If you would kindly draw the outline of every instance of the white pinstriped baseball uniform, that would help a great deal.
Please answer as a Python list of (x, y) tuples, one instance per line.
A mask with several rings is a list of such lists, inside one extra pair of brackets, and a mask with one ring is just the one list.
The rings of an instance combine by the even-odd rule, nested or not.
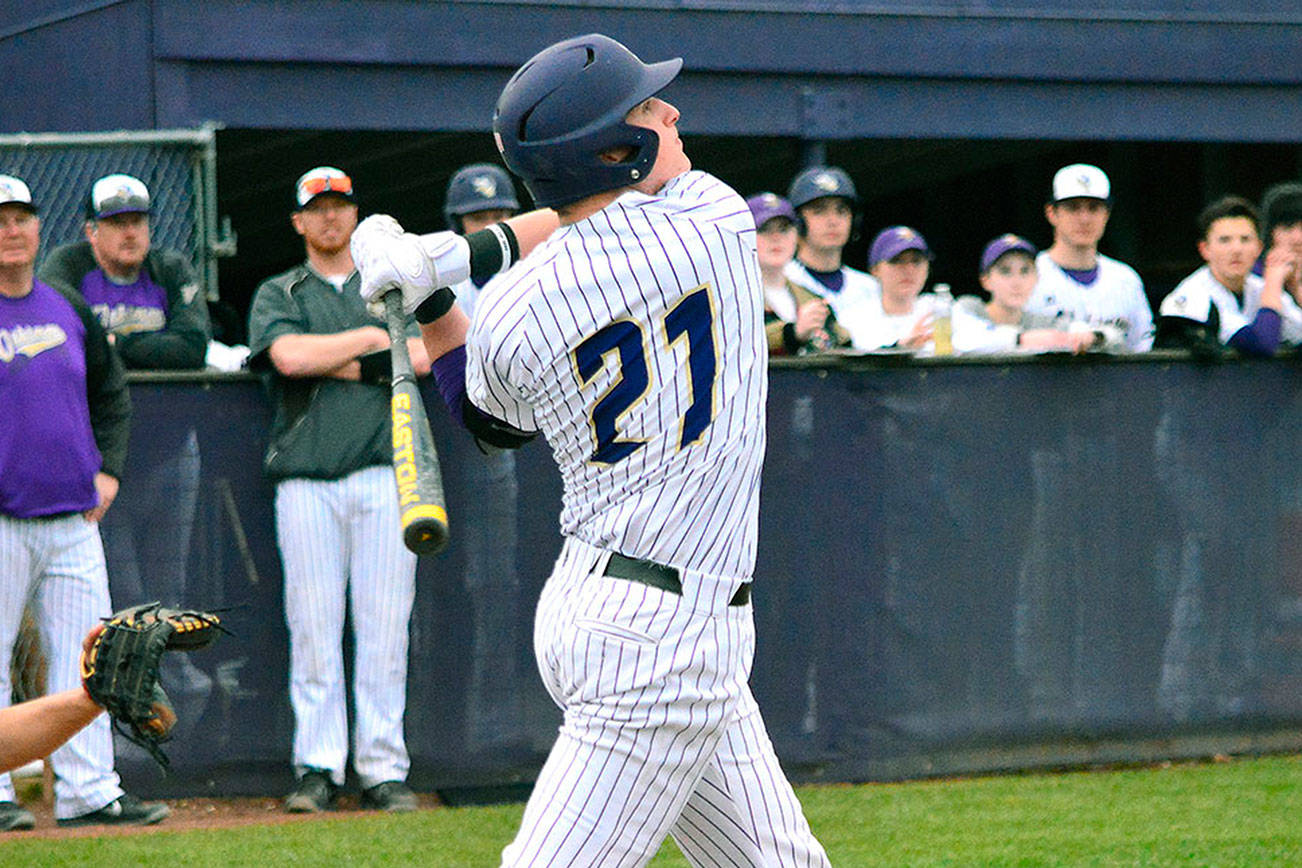
[[(107, 576), (98, 525), (75, 513), (46, 519), (16, 519), (0, 514), (0, 566), (5, 578), (0, 583), (0, 694), (7, 705), (12, 686), (10, 678), (11, 655), (26, 603), (31, 599), (47, 660), (47, 695), (81, 686), (79, 657), (82, 641), (91, 626), (111, 613)], [(55, 771), (55, 814), (60, 819), (75, 817), (101, 808), (123, 795), (118, 776), (113, 770), (114, 756), (108, 715), (102, 715), (50, 755)], [(9, 774), (0, 775), (0, 801), (14, 801), (15, 793)]]
[[(695, 170), (672, 179), (655, 196), (629, 191), (592, 216), (558, 230), (481, 298), (467, 343), (467, 395), (478, 408), (525, 431), (542, 431), (552, 448), (565, 486), (560, 524), (566, 543), (538, 603), (534, 649), (547, 690), (564, 711), (564, 723), (502, 864), (513, 866), (643, 866), (670, 833), (694, 865), (828, 865), (776, 760), (747, 682), (755, 642), (751, 608), (729, 602), (754, 569), (760, 472), (764, 452), (767, 364), (754, 223), (737, 193), (710, 175)], [(605, 574), (612, 553), (678, 568), (682, 595)]]
[(1098, 278), (1090, 285), (1081, 284), (1054, 262), (1048, 251), (1042, 251), (1036, 258), (1038, 277), (1037, 285), (1026, 306), (1027, 312), (1060, 315), (1095, 326), (1118, 328), (1124, 337), (1126, 349), (1132, 352), (1143, 352), (1152, 348), (1154, 333), (1152, 312), (1140, 277), (1131, 267), (1115, 259), (1098, 254)]
[(341, 649), (346, 601), (350, 610), (355, 641), (353, 764), (363, 788), (406, 778), (410, 764), (403, 733), (409, 636), (408, 626), (415, 593), (415, 556), (401, 545), (399, 508), (391, 467), (374, 465), (333, 480), (289, 478), (276, 485), (277, 540), (283, 555), (286, 620), (292, 635), (290, 696), (296, 715), (293, 754), (296, 773), (312, 768), (329, 770), (335, 785), (342, 785), (349, 751), (344, 672)]

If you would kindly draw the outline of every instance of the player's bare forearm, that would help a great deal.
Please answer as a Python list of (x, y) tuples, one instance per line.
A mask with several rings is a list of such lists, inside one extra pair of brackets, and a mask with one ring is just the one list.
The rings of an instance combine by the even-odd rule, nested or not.
[(558, 214), (550, 208), (543, 208), (514, 216), (505, 221), (515, 235), (519, 248), (520, 257), (527, 256), (532, 250), (548, 238), (560, 226)]
[(374, 326), (365, 326), (332, 334), (289, 334), (276, 338), (269, 349), (269, 356), (277, 371), (287, 377), (333, 376), (347, 378), (344, 368), (366, 353), (388, 347), (388, 335), (384, 330)]
[[(432, 322), (420, 324), (427, 365), (465, 344), (470, 320), (462, 309), (454, 304), (446, 313)], [(524, 258), (559, 227), (559, 219), (555, 211), (544, 208), (514, 216), (504, 221), (511, 229), (519, 249), (519, 255)], [(416, 358), (413, 354), (413, 365), (416, 366)], [(417, 366), (417, 374), (423, 373)]]
[(431, 323), (422, 323), (421, 328), (422, 341), (428, 362), (436, 360), (465, 343), (470, 321), (467, 314), (455, 303), (443, 316)]
[(427, 352), (423, 337), (407, 339), (406, 343), (414, 374), (419, 377), (425, 376), (430, 373), (430, 358)]
[(79, 687), (5, 708), (0, 710), (0, 772), (7, 771), (48, 755), (96, 718), (103, 710)]

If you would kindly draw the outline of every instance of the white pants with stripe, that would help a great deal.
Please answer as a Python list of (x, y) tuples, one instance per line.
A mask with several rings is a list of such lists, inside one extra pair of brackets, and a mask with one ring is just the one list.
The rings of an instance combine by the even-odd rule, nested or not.
[[(111, 614), (107, 575), (98, 526), (77, 514), (47, 519), (17, 519), (0, 515), (0, 707), (11, 703), (11, 656), (26, 604), (31, 600), (47, 662), (47, 694), (80, 687), (80, 656), (83, 639), (98, 620)], [(109, 716), (103, 714), (50, 755), (55, 777), (55, 816), (61, 819), (79, 816), (102, 808), (123, 794), (115, 767)], [(16, 794), (8, 774), (0, 775), (0, 801), (13, 801)]]
[(747, 682), (755, 643), (751, 606), (727, 606), (737, 584), (686, 572), (681, 596), (603, 574), (610, 554), (569, 538), (540, 598), (535, 623), (535, 651), (545, 686), (564, 711), (564, 723), (530, 797), (519, 833), (503, 853), (502, 864), (511, 868), (645, 866), (669, 833), (694, 866), (825, 866), (829, 863), (779, 765)]
[(309, 768), (328, 770), (336, 785), (344, 782), (348, 740), (342, 642), (346, 603), (351, 612), (355, 652), (353, 693), (355, 705), (353, 764), (363, 787), (406, 778), (410, 765), (403, 732), (410, 616), (414, 598), (416, 557), (403, 546), (396, 486), (390, 466), (370, 466), (337, 480), (290, 479), (279, 482), (276, 491), (276, 524), (285, 578), (284, 603), (290, 639), (290, 696), (295, 716), (293, 761), (297, 775)]

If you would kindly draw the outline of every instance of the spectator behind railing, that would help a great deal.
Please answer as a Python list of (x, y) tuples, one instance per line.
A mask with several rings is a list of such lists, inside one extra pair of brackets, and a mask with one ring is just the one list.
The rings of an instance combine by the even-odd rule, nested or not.
[(1111, 345), (1123, 347), (1118, 330), (1095, 330), (1084, 324), (1053, 314), (1028, 312), (1024, 309), (1037, 283), (1035, 260), (1038, 251), (1029, 241), (1016, 235), (1006, 234), (995, 239), (986, 246), (980, 260), (979, 277), (981, 286), (990, 296), (988, 303), (972, 295), (961, 297), (955, 304), (953, 319), (953, 340), (955, 351), (962, 353), (996, 353), (1056, 351), (1078, 353), (1107, 346), (1112, 335)]
[(756, 223), (758, 257), (765, 296), (764, 322), (770, 355), (802, 355), (850, 345), (849, 333), (837, 323), (835, 315), (825, 300), (787, 277), (785, 270), (794, 257), (797, 245), (796, 214), (789, 201), (771, 192), (762, 192), (746, 200)]
[(868, 261), (870, 272), (878, 283), (878, 291), (868, 328), (856, 335), (856, 345), (866, 349), (892, 347), (913, 350), (929, 349), (933, 338), (932, 317), (934, 296), (921, 294), (929, 277), (932, 252), (923, 236), (908, 226), (894, 226), (883, 230), (874, 238), (869, 250)]
[(1038, 283), (1026, 308), (1029, 312), (1063, 315), (1098, 329), (1105, 326), (1120, 330), (1128, 350), (1138, 352), (1153, 347), (1153, 316), (1140, 278), (1132, 267), (1099, 253), (1098, 247), (1106, 228), (1112, 209), (1111, 186), (1107, 175), (1095, 165), (1075, 164), (1060, 168), (1053, 180), (1050, 199), (1045, 208), (1046, 218), (1055, 231), (1053, 245), (1037, 257)]
[[(1284, 289), (1294, 302), (1302, 307), (1302, 184), (1295, 182), (1284, 182), (1271, 186), (1264, 195), (1260, 206), (1261, 232), (1266, 254), (1258, 258), (1252, 273), (1261, 277), (1264, 273), (1266, 256), (1280, 246), (1292, 250), (1294, 267), (1285, 277)], [(1281, 331), (1281, 343), (1293, 346), (1302, 345), (1302, 335), (1293, 323), (1285, 317)]]
[[(127, 369), (203, 370), (211, 334), (206, 301), (188, 258), (178, 251), (152, 247), (150, 224), (153, 206), (149, 189), (141, 180), (126, 174), (111, 174), (94, 181), (86, 200), (85, 240), (59, 246), (51, 252), (39, 270), (42, 279), (65, 294), (85, 302), (99, 320)], [(179, 606), (187, 597), (187, 565), (198, 500), (201, 463), (197, 432), (192, 424), (161, 431), (133, 429), (121, 496), (101, 524), (114, 609), (147, 600), (158, 600), (168, 606)], [(159, 671), (164, 689), (173, 699), (187, 728), (200, 718), (212, 690), (212, 679), (183, 653), (166, 656)]]
[(1261, 250), (1258, 212), (1252, 204), (1239, 196), (1226, 196), (1208, 205), (1196, 219), (1200, 232), (1198, 251), (1206, 264), (1185, 279), (1160, 303), (1157, 346), (1214, 352), (1225, 345), (1245, 355), (1270, 356), (1279, 348), (1282, 327), (1287, 321), (1291, 335), (1302, 334), (1302, 311), (1283, 287), (1297, 266), (1297, 254), (1289, 244), (1276, 245), (1266, 257), (1263, 277), (1250, 273)]
[(843, 249), (854, 237), (859, 218), (856, 213), (858, 198), (853, 182), (845, 171), (837, 167), (815, 167), (800, 173), (791, 183), (787, 197), (796, 214), (798, 241), (796, 255), (785, 269), (787, 278), (810, 293), (826, 300), (837, 320), (851, 337), (855, 349), (870, 349), (875, 346), (867, 336), (878, 304), (879, 288), (876, 281), (866, 273), (845, 265), (843, 261)]

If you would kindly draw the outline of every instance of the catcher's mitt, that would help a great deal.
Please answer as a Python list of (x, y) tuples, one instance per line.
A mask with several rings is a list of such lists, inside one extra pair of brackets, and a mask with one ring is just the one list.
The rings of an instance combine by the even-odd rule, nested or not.
[(166, 609), (156, 602), (124, 609), (107, 618), (88, 635), (81, 658), (81, 672), (85, 689), (91, 699), (107, 710), (117, 731), (146, 750), (165, 769), (169, 761), (157, 745), (169, 738), (177, 719), (174, 709), (159, 683), (158, 672), (162, 654), (170, 650), (190, 650), (206, 647), (224, 630), (217, 615), (203, 612)]

